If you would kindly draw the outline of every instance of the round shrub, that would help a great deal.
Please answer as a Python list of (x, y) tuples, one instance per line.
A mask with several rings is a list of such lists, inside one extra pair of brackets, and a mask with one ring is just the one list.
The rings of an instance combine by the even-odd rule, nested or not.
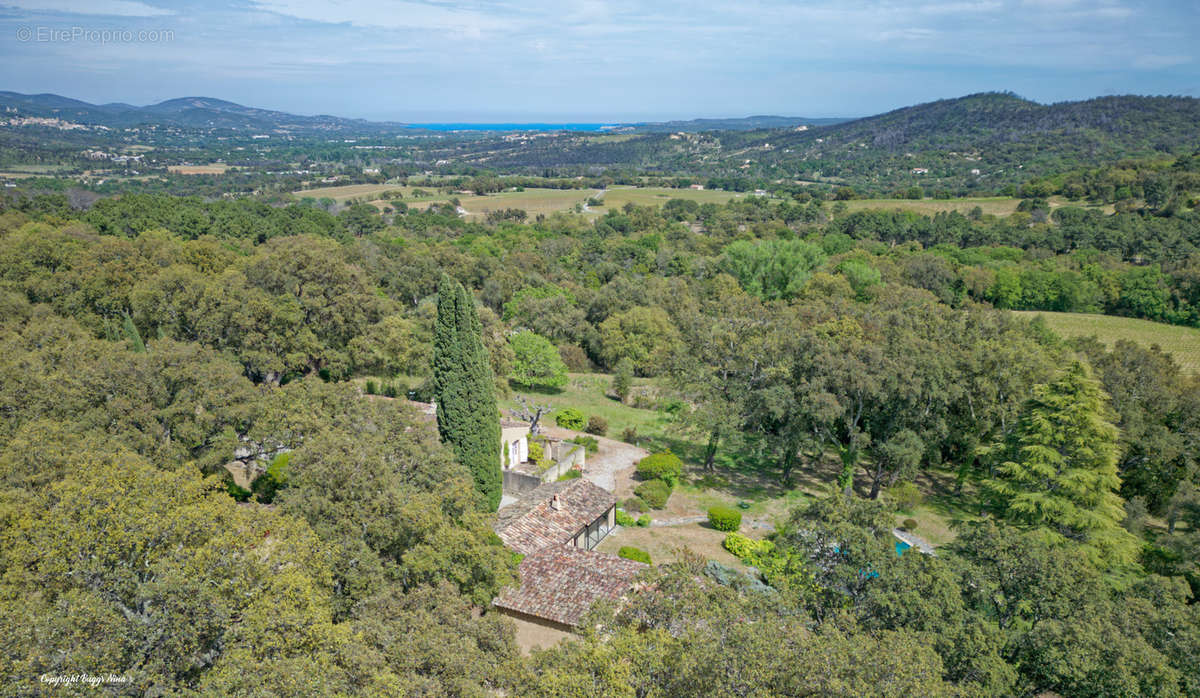
[(648, 553), (638, 548), (631, 546), (622, 546), (617, 553), (619, 557), (647, 564), (651, 564), (651, 558)]
[(644, 513), (646, 510), (646, 505), (643, 500), (635, 496), (627, 499), (622, 503), (622, 508), (629, 512), (636, 513)]
[(640, 527), (649, 527), (652, 520), (649, 514), (645, 514), (640, 517), (636, 520), (636, 525)]
[(621, 440), (628, 443), (635, 444), (638, 439), (638, 433), (636, 427), (627, 427), (622, 431)]
[(574, 430), (583, 430), (586, 425), (585, 415), (579, 410), (575, 408), (565, 408), (557, 413), (555, 417), (556, 425), (562, 428)]
[(648, 455), (638, 463), (636, 470), (638, 476), (643, 480), (652, 480), (657, 479), (665, 481), (671, 487), (677, 484), (682, 473), (683, 465), (682, 460), (669, 451)]
[(593, 415), (588, 418), (585, 430), (587, 433), (599, 436), (606, 436), (608, 429), (608, 423), (606, 419), (597, 415)]
[(915, 519), (907, 518), (902, 523), (904, 529), (908, 531), (912, 531), (917, 529), (918, 523)]
[(664, 508), (670, 495), (671, 490), (667, 483), (662, 480), (654, 479), (642, 483), (635, 488), (634, 492), (638, 496), (648, 505), (654, 509), (660, 509)]
[(637, 524), (637, 520), (631, 515), (620, 509), (615, 511), (615, 521), (618, 526), (627, 527), (631, 527)]
[(728, 532), (737, 531), (740, 527), (742, 519), (742, 515), (740, 511), (732, 507), (721, 505), (717, 505), (708, 509), (708, 519), (710, 523), (716, 530)]
[(530, 461), (535, 462), (541, 461), (544, 457), (544, 450), (542, 444), (537, 441), (530, 440), (528, 443), (528, 457)]
[(378, 390), (376, 382), (373, 380), (367, 380), (365, 386), (365, 393), (369, 395), (374, 395), (378, 394)]
[(735, 532), (729, 532), (723, 542), (723, 547), (736, 557), (749, 565), (758, 565), (760, 558), (773, 550), (773, 545), (770, 541), (753, 539)]

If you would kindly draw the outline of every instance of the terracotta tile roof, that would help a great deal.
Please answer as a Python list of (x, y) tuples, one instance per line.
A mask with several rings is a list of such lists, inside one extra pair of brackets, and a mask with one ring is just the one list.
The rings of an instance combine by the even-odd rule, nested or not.
[(594, 601), (602, 599), (617, 600), (629, 590), (636, 575), (648, 565), (608, 554), (584, 550), (570, 546), (553, 546), (526, 556), (518, 567), (522, 581), (520, 588), (509, 588), (492, 602), (497, 607), (575, 627)]
[[(495, 530), (506, 546), (519, 553), (527, 554), (567, 542), (582, 529), (607, 512), (615, 503), (615, 495), (584, 479), (577, 479), (547, 483), (521, 496), (518, 501), (498, 511)], [(561, 508), (556, 510), (551, 506), (554, 495), (558, 495)]]

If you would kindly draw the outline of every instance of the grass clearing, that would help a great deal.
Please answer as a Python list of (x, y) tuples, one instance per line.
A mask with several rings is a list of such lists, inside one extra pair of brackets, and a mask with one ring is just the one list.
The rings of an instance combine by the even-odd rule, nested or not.
[[(540, 391), (514, 390), (514, 395), (500, 401), (500, 407), (507, 416), (508, 410), (518, 408), (515, 398), (518, 393), (534, 404), (550, 404), (554, 411), (549, 415), (549, 424), (553, 424), (553, 413), (567, 407), (574, 407), (582, 411), (586, 416), (597, 415), (608, 421), (608, 435), (619, 440), (625, 428), (635, 428), (642, 437), (661, 433), (667, 422), (666, 416), (654, 410), (633, 408), (605, 395), (611, 383), (611, 375), (595, 373), (570, 373), (567, 386), (558, 391)], [(635, 379), (634, 385), (646, 385), (650, 382), (645, 379)]]
[(1140, 319), (1093, 314), (1035, 311), (1014, 311), (1020, 315), (1028, 317), (1040, 316), (1053, 331), (1066, 338), (1095, 335), (1099, 341), (1110, 347), (1119, 339), (1133, 341), (1146, 347), (1157, 345), (1165, 352), (1171, 355), (1184, 373), (1193, 376), (1200, 375), (1200, 329), (1166, 324)]
[(599, 213), (619, 209), (627, 203), (643, 206), (659, 206), (674, 198), (695, 201), (699, 203), (725, 203), (734, 198), (744, 198), (747, 194), (715, 190), (707, 190), (680, 189), (661, 187), (639, 187), (618, 186), (607, 189), (602, 199), (605, 204), (603, 208), (595, 210)]
[[(621, 528), (618, 532), (609, 535), (595, 548), (601, 552), (616, 554), (622, 546), (634, 546), (649, 553), (653, 564), (663, 564), (678, 560), (680, 551), (685, 548), (706, 558), (744, 571), (748, 568), (737, 558), (722, 547), (726, 533), (711, 528), (707, 523), (680, 524), (682, 525)], [(742, 535), (762, 538), (764, 531), (743, 526)]]
[(363, 197), (371, 198), (383, 192), (396, 190), (403, 191), (406, 198), (411, 196), (412, 187), (407, 187), (396, 184), (355, 184), (350, 185), (318, 187), (303, 189), (292, 192), (295, 197), (302, 198), (310, 197), (316, 199), (329, 198), (341, 203), (349, 199)]
[(173, 174), (194, 175), (221, 174), (226, 172), (230, 169), (228, 165), (224, 164), (210, 164), (208, 165), (174, 165), (168, 167), (168, 171)]
[[(1020, 199), (1012, 197), (966, 197), (950, 199), (866, 199), (848, 200), (844, 202), (850, 212), (865, 210), (901, 210), (929, 216), (944, 212), (956, 211), (965, 215), (978, 206), (984, 214), (1004, 217), (1016, 212)], [(1111, 205), (1099, 206), (1091, 205), (1084, 202), (1072, 202), (1057, 196), (1048, 200), (1051, 209), (1068, 205), (1086, 208), (1098, 208), (1110, 214), (1114, 211)]]

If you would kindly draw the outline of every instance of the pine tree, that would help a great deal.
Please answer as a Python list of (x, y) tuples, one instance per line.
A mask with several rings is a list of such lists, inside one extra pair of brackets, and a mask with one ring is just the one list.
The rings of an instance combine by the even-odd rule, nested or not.
[(497, 510), (501, 498), (502, 478), (500, 464), (500, 426), (494, 391), (494, 381), (486, 352), (481, 339), (481, 326), (472, 296), (457, 282), (444, 274), (439, 285), (437, 318), (433, 362), (433, 378), (438, 427), (442, 441), (454, 451), (458, 458), (471, 472), (477, 488), (484, 496), (491, 510)]
[(1035, 386), (1009, 451), (1012, 459), (996, 466), (995, 476), (984, 483), (985, 494), (989, 497), (997, 514), (1019, 525), (1037, 529), (1055, 542), (1078, 541), (1093, 562), (1105, 568), (1130, 562), (1136, 553), (1137, 541), (1120, 525), (1125, 515), (1122, 499), (1116, 493), (1121, 483), (1117, 470), (1119, 430), (1109, 420), (1108, 397), (1085, 364), (1076, 361), (1057, 381)]

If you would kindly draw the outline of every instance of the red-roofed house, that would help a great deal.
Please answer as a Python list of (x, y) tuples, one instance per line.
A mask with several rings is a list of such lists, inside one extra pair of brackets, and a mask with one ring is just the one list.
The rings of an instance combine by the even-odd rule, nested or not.
[(508, 589), (495, 599), (493, 604), (506, 612), (531, 621), (565, 630), (576, 627), (583, 616), (593, 603), (600, 600), (615, 601), (628, 592), (637, 574), (646, 568), (645, 564), (608, 554), (562, 545), (550, 547), (526, 556), (519, 565), (519, 572), (523, 581), (521, 587)]
[(593, 602), (600, 600), (617, 600), (631, 588), (634, 578), (647, 565), (592, 550), (615, 526), (615, 498), (612, 493), (583, 478), (547, 483), (523, 495), (514, 503), (499, 510), (495, 531), (508, 548), (525, 555), (519, 567), (521, 586), (504, 592), (492, 602), (495, 607), (517, 618), (560, 630), (573, 629)]

